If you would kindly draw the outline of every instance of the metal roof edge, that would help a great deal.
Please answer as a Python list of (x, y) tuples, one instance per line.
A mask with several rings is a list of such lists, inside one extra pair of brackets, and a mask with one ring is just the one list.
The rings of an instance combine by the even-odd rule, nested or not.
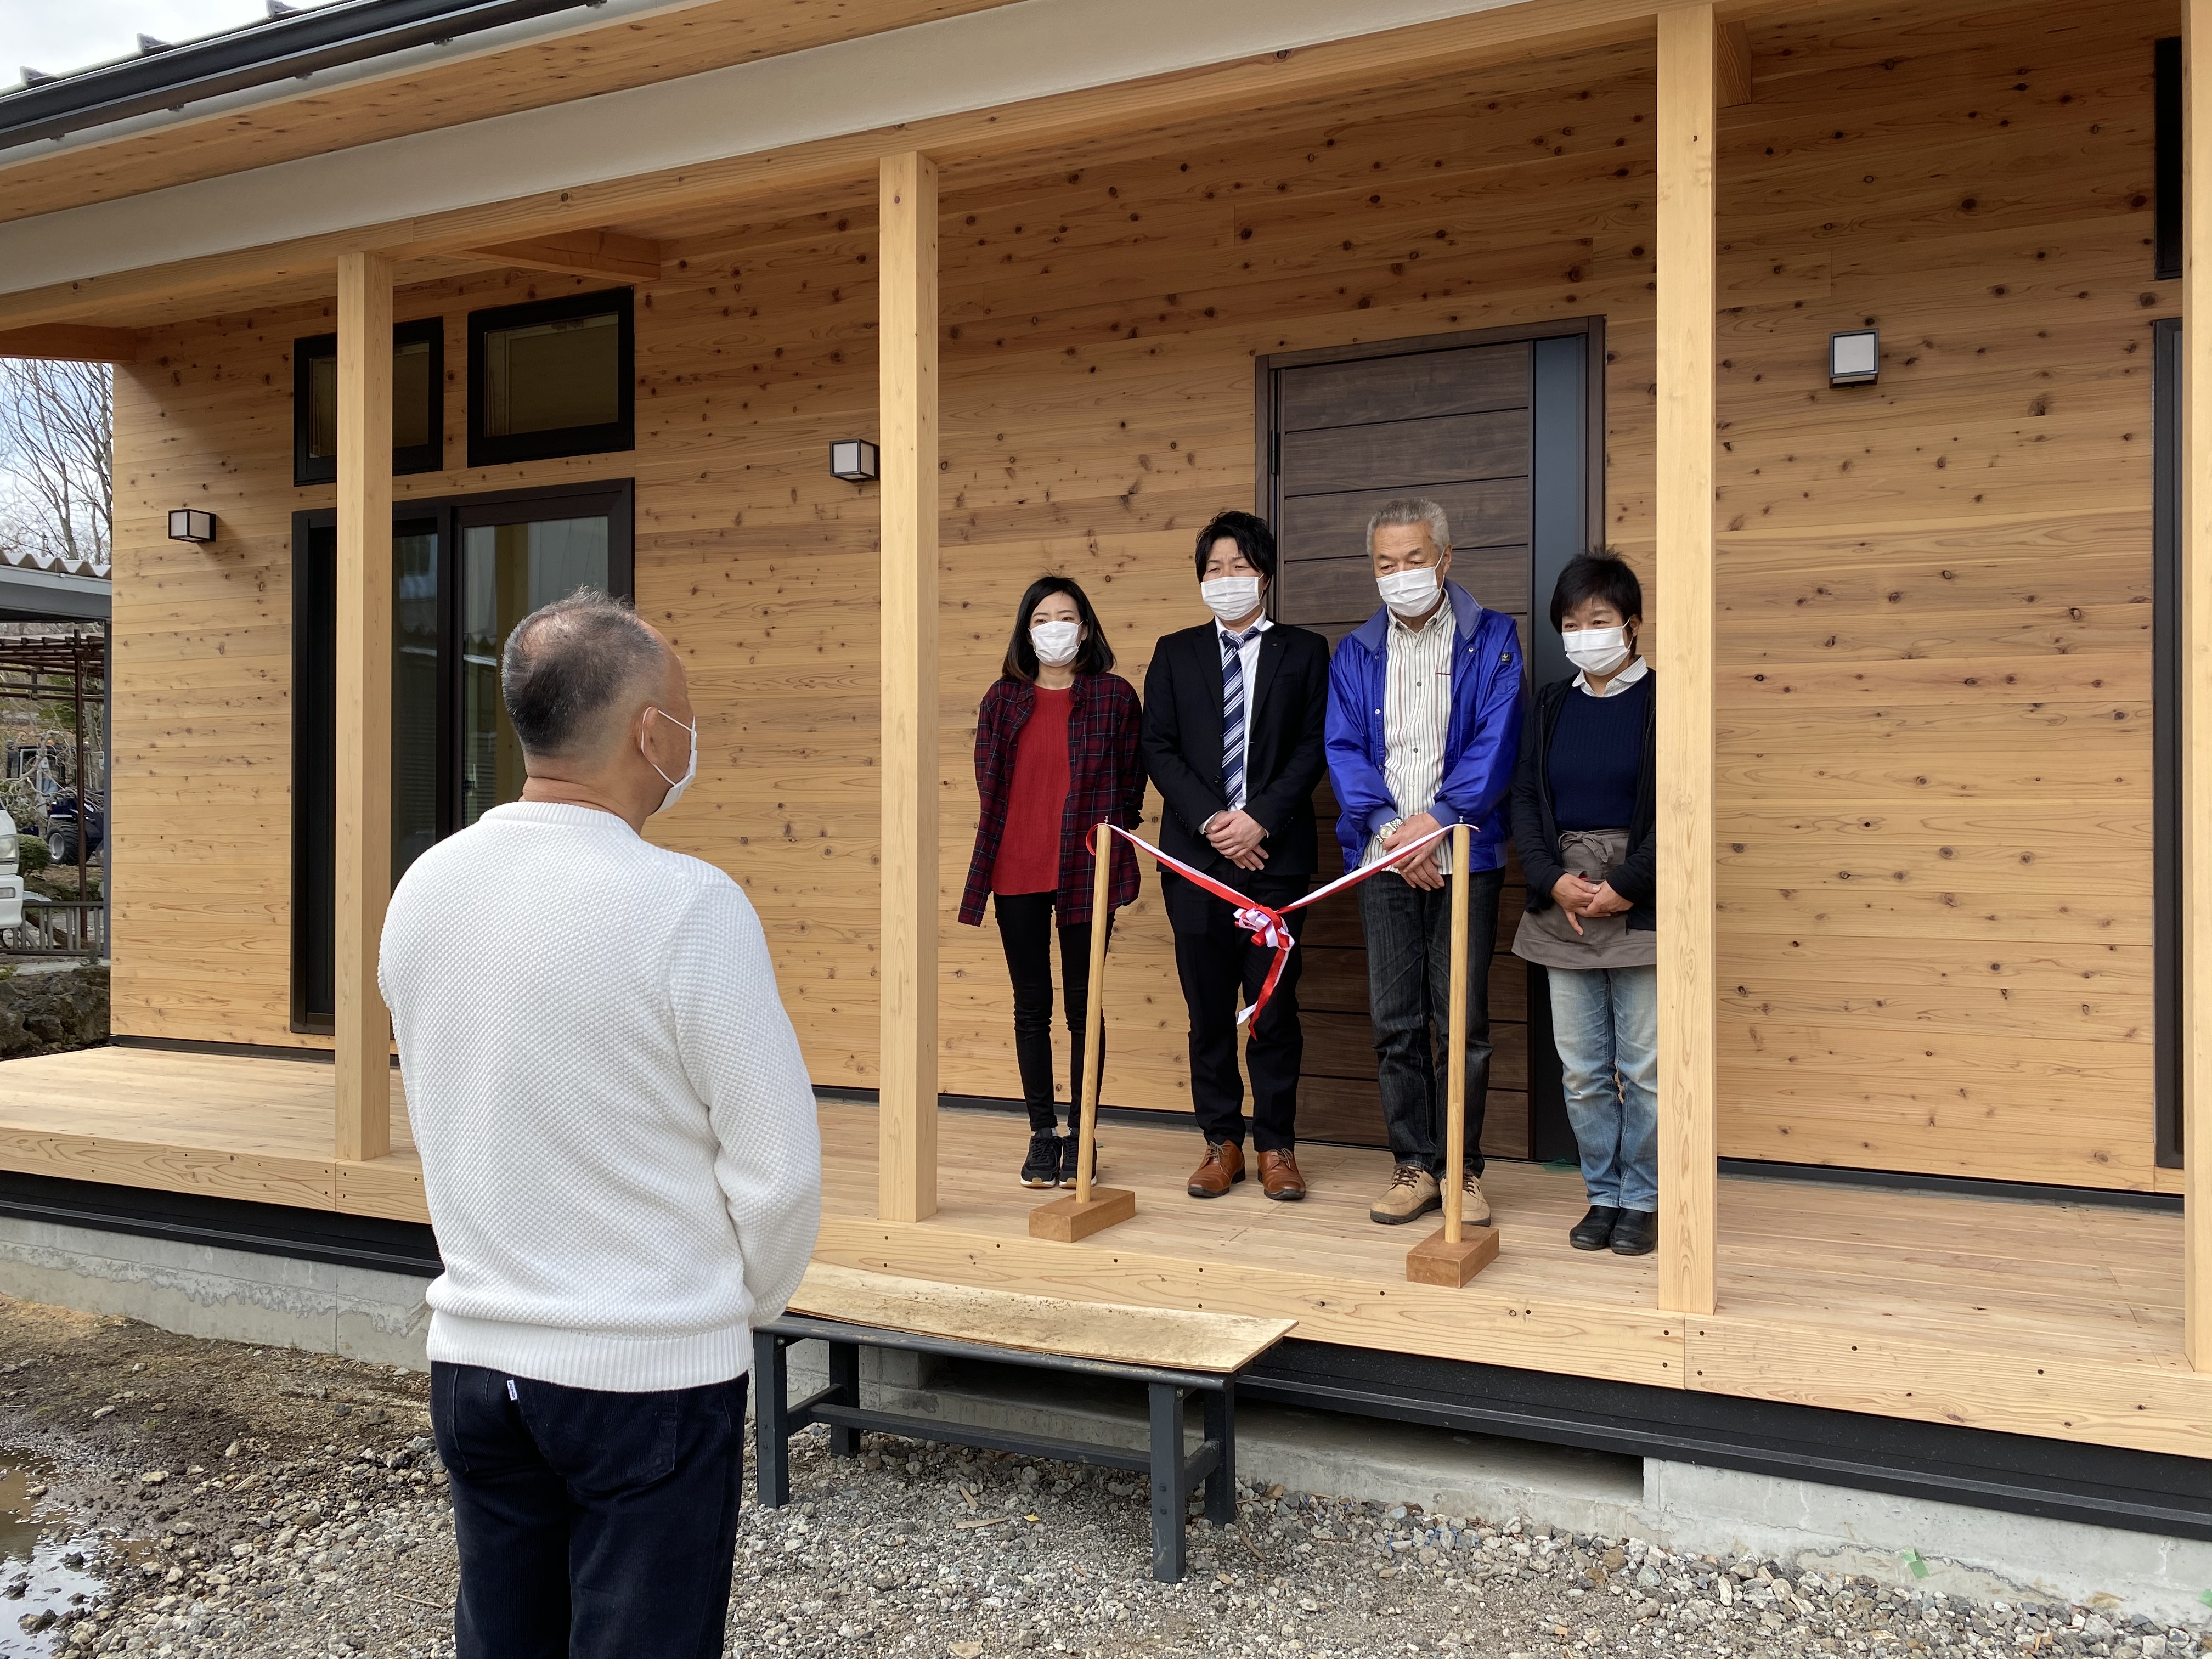
[(40, 82), (0, 95), (0, 150), (157, 111), (535, 19), (562, 11), (595, 7), (605, 0), (340, 0), (338, 3), (251, 24), (204, 39)]

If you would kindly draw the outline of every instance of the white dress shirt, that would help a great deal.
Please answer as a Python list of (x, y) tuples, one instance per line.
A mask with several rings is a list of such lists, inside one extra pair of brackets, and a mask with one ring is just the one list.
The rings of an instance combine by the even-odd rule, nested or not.
[(1594, 691), (1590, 687), (1587, 672), (1578, 672), (1572, 684), (1575, 688), (1588, 695), (1602, 698), (1613, 696), (1625, 691), (1644, 678), (1650, 671), (1645, 660), (1638, 655), (1627, 668), (1619, 671), (1609, 682), (1603, 692)]

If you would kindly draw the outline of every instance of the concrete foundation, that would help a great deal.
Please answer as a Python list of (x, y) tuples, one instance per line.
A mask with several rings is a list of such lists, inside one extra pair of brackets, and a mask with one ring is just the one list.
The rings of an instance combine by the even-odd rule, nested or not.
[[(1250, 1481), (1340, 1497), (1419, 1504), (1429, 1513), (1528, 1523), (1587, 1534), (1643, 1537), (1669, 1548), (1729, 1558), (1742, 1553), (1982, 1601), (2062, 1600), (2145, 1614), (2168, 1625), (2202, 1626), (2209, 1614), (2199, 1594), (2212, 1587), (2212, 1544), (1784, 1479), (1285, 1407), (1249, 1405), (1239, 1412), (1238, 1474)], [(122, 1316), (193, 1336), (331, 1352), (379, 1364), (426, 1369), (424, 1279), (0, 1216), (0, 1295)], [(896, 1352), (865, 1351), (862, 1370), (870, 1402), (945, 1423), (1089, 1438), (1138, 1449), (1145, 1443), (1145, 1408), (1139, 1391), (1012, 1367), (951, 1364)], [(801, 1397), (827, 1382), (820, 1346), (806, 1343), (793, 1352), (792, 1395)]]
[[(1653, 1460), (1645, 1461), (1644, 1510), (1650, 1535), (1685, 1548), (1728, 1558), (1746, 1552), (1826, 1572), (1862, 1574), (1893, 1584), (1986, 1601), (2051, 1600), (2120, 1608), (2171, 1626), (2203, 1626), (2212, 1613), (2199, 1598), (2212, 1584), (2212, 1544), (1765, 1475)], [(1927, 1571), (1925, 1578), (1910, 1571), (1907, 1552), (1917, 1552)]]
[(425, 1370), (428, 1311), (422, 1298), (428, 1279), (418, 1277), (0, 1216), (0, 1294), (94, 1313), (124, 1316), (170, 1331), (193, 1336), (334, 1353), (374, 1363)]

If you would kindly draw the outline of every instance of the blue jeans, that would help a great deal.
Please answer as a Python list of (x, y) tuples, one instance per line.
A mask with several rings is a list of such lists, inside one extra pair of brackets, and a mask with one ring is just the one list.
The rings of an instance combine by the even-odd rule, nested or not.
[(1594, 1206), (1656, 1211), (1656, 968), (1642, 966), (1607, 969), (1547, 969), (1555, 1044), (1562, 1064), (1566, 1109), (1577, 1143), (1588, 1200)]
[[(1448, 1121), (1449, 997), (1453, 969), (1450, 945), (1450, 888), (1419, 890), (1394, 872), (1384, 872), (1358, 886), (1366, 950), (1372, 1030), (1388, 1140), (1395, 1160), (1444, 1179)], [(1492, 1050), (1487, 989), (1504, 872), (1494, 870), (1469, 872), (1469, 934), (1464, 970), (1467, 981), (1465, 1165), (1479, 1176), (1485, 1166), (1480, 1147)]]
[(746, 1379), (654, 1394), (599, 1392), (518, 1378), (481, 1367), (437, 1362), (432, 1365), (432, 1419), (437, 1449), (449, 1473), (461, 1578), (455, 1611), (457, 1659), (718, 1659), (723, 1651), (742, 1480)]

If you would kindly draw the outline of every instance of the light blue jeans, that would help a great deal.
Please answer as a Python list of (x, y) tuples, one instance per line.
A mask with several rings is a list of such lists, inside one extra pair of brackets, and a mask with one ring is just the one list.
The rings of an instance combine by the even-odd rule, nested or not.
[(1553, 1034), (1562, 1065), (1566, 1109), (1578, 1146), (1582, 1174), (1591, 1206), (1648, 1211), (1656, 1211), (1656, 968), (1642, 966), (1581, 969), (1547, 967)]

